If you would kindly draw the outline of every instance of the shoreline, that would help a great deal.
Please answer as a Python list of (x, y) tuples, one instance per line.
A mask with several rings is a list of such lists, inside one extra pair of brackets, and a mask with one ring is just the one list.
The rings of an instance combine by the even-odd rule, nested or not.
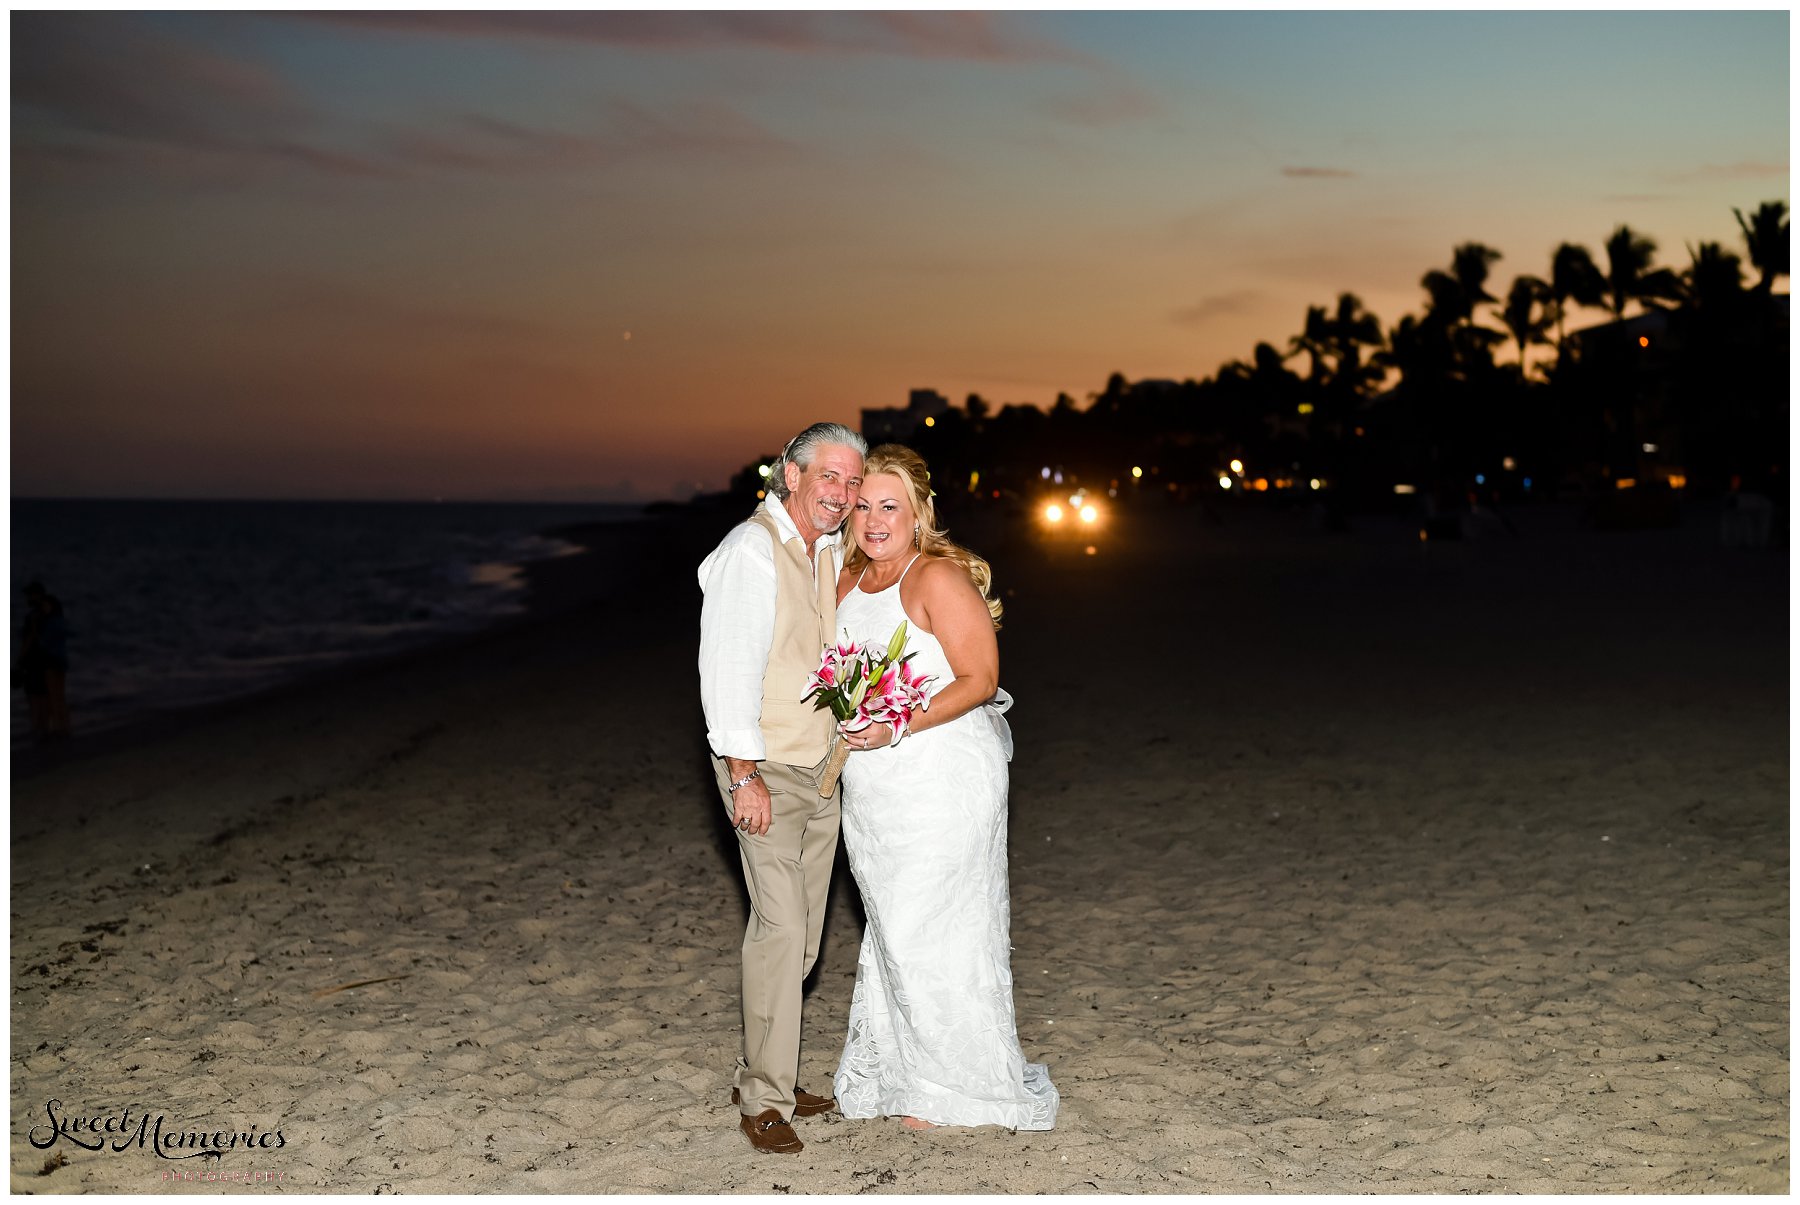
[(445, 654), (601, 599), (620, 587), (597, 569), (602, 557), (641, 558), (652, 539), (651, 528), (678, 526), (684, 517), (659, 511), (628, 520), (561, 525), (535, 533), (573, 545), (573, 552), (521, 562), (516, 567), (522, 594), (520, 610), (497, 616), (466, 630), (442, 632), (399, 647), (347, 656), (342, 660), (236, 694), (139, 712), (86, 731), (80, 730), (80, 698), (73, 699), (78, 731), (67, 741), (48, 746), (25, 743), (11, 749), (11, 779), (16, 784), (54, 767), (138, 745), (289, 694), (349, 687), (365, 675), (397, 669), (416, 660)]
[[(11, 749), (11, 781), (21, 782), (54, 766), (138, 744), (268, 698), (351, 684), (365, 674), (450, 651), (521, 626), (527, 626), (599, 599), (620, 586), (596, 574), (597, 558), (612, 556), (631, 563), (647, 555), (659, 532), (685, 533), (714, 524), (722, 533), (737, 512), (737, 501), (715, 493), (684, 502), (649, 503), (635, 519), (558, 525), (535, 534), (576, 545), (575, 552), (523, 562), (516, 566), (524, 590), (521, 609), (466, 630), (443, 632), (397, 648), (368, 652), (237, 694), (140, 712), (77, 735), (54, 747), (23, 743)], [(1523, 516), (1536, 535), (1593, 530), (1583, 502), (1544, 502), (1508, 509), (1509, 516)], [(1021, 521), (996, 506), (983, 505), (957, 515), (978, 547), (1014, 548)], [(1603, 538), (1618, 540), (1644, 539), (1678, 530), (1705, 542), (1717, 520), (1716, 504), (1691, 502), (1674, 528), (1607, 532)], [(1393, 529), (1409, 534), (1418, 524), (1413, 516), (1397, 513), (1360, 513), (1349, 517), (1351, 536), (1339, 531), (1328, 537), (1366, 543), (1372, 530)], [(1165, 508), (1140, 501), (1138, 510), (1121, 512), (1125, 519), (1202, 518), (1203, 508), (1189, 504)], [(1306, 513), (1297, 505), (1285, 511), (1269, 508), (1234, 513), (1229, 522), (1262, 522)], [(1786, 547), (1778, 544), (1761, 551), (1784, 556)]]

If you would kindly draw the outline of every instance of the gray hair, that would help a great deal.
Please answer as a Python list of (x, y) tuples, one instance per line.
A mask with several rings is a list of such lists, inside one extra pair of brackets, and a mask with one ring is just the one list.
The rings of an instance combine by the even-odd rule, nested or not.
[(837, 445), (853, 448), (860, 456), (867, 456), (868, 446), (863, 437), (851, 428), (839, 423), (822, 422), (813, 424), (788, 441), (781, 453), (771, 464), (766, 488), (777, 498), (785, 500), (789, 492), (785, 479), (785, 467), (791, 463), (802, 470), (809, 467), (819, 449), (826, 446)]

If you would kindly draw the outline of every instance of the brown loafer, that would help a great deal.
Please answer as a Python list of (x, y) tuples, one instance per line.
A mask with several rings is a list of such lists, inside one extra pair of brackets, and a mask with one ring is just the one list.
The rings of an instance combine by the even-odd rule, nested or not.
[(782, 1118), (778, 1111), (771, 1108), (754, 1117), (745, 1116), (741, 1118), (740, 1127), (756, 1150), (769, 1153), (798, 1153), (803, 1150), (803, 1145), (788, 1122)]
[[(796, 1102), (793, 1112), (795, 1117), (808, 1117), (825, 1113), (836, 1107), (835, 1097), (820, 1097), (801, 1089), (795, 1089)], [(738, 1089), (734, 1088), (731, 1097), (731, 1103), (735, 1106), (740, 1105), (740, 1095)]]

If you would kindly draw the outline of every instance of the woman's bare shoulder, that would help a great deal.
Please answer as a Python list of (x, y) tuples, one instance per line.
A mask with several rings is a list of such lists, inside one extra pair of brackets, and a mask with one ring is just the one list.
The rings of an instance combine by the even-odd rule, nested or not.
[(948, 599), (952, 598), (960, 600), (966, 596), (979, 596), (979, 592), (965, 567), (951, 558), (934, 554), (926, 554), (920, 558), (909, 578), (917, 578), (919, 591), (928, 598)]
[(920, 588), (936, 591), (953, 582), (955, 576), (967, 577), (955, 562), (941, 555), (932, 553), (921, 553), (907, 574), (907, 580)]

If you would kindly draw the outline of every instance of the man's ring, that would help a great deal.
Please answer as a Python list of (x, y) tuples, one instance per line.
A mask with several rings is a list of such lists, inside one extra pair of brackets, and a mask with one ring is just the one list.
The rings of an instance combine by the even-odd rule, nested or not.
[(747, 818), (739, 821), (738, 828), (742, 831), (747, 831), (750, 826), (750, 822)]

